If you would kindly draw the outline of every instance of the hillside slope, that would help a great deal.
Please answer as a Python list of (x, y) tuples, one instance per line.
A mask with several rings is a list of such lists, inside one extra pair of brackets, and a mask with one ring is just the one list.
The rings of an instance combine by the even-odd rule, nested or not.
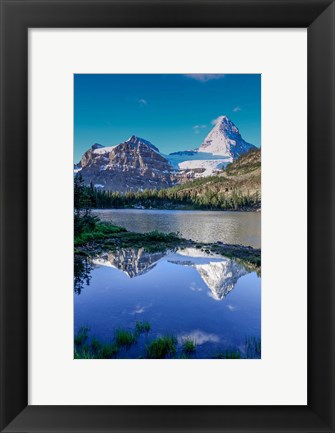
[(248, 197), (254, 201), (256, 207), (259, 207), (261, 202), (261, 149), (251, 149), (245, 154), (241, 156), (235, 161), (228, 165), (226, 169), (216, 176), (212, 176), (195, 180), (169, 188), (169, 192), (175, 192), (176, 196), (180, 198), (188, 196), (194, 201), (205, 204), (209, 201), (214, 205), (223, 201), (238, 197)]
[(209, 209), (226, 210), (230, 209), (251, 210), (256, 210), (260, 208), (261, 204), (261, 151), (258, 149), (252, 149), (248, 153), (241, 156), (218, 175), (193, 180), (164, 189), (146, 189), (142, 191), (129, 191), (123, 194), (118, 192), (103, 191), (95, 189), (92, 190), (93, 196), (93, 207), (102, 208), (129, 207), (175, 209)]

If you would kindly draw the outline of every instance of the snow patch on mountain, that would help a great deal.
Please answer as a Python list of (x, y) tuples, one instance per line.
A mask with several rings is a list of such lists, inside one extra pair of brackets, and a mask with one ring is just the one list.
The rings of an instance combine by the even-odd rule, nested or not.
[(229, 161), (228, 161), (224, 159), (220, 159), (216, 160), (197, 160), (185, 161), (178, 164), (179, 169), (183, 170), (204, 169), (203, 173), (196, 174), (195, 178), (196, 177), (204, 177), (213, 175), (216, 172), (222, 169)]
[[(135, 146), (137, 146), (140, 144), (144, 144), (149, 147), (153, 150), (158, 153), (160, 153), (159, 149), (155, 146), (149, 141), (137, 136), (133, 135), (130, 138), (125, 141), (125, 143), (129, 143)], [(118, 147), (120, 144), (105, 147), (99, 144), (96, 144), (92, 146), (93, 153), (98, 155), (102, 155), (110, 152), (114, 149)]]
[(99, 148), (93, 150), (94, 155), (95, 154), (102, 155), (106, 153), (108, 153), (114, 149), (114, 148), (118, 146), (116, 144), (115, 146), (111, 146)]
[[(221, 163), (225, 159), (220, 155), (215, 155), (211, 153), (206, 153), (204, 152), (200, 153), (196, 150), (192, 151), (188, 151), (178, 152), (172, 153), (168, 155), (163, 155), (170, 163), (174, 168), (179, 169), (179, 164), (188, 161), (200, 161), (204, 160), (206, 161), (211, 160), (216, 161), (220, 160)], [(231, 161), (228, 157), (226, 160), (227, 163)]]
[(191, 151), (175, 152), (165, 156), (174, 169), (179, 171), (182, 170), (201, 170), (195, 174), (195, 177), (204, 177), (212, 175), (215, 171), (220, 170), (226, 166), (232, 159), (228, 157), (224, 157), (205, 152), (199, 152), (196, 150)]

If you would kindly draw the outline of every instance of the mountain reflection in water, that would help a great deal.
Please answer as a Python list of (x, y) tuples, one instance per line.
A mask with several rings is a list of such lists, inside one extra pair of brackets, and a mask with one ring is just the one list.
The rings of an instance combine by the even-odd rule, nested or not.
[(195, 248), (187, 248), (174, 251), (156, 252), (150, 253), (141, 248), (127, 248), (103, 254), (93, 259), (93, 264), (97, 266), (106, 266), (118, 269), (125, 273), (131, 279), (151, 271), (159, 261), (163, 259), (170, 263), (181, 266), (190, 267), (195, 269), (211, 292), (211, 297), (216, 300), (222, 300), (232, 291), (239, 278), (251, 272), (241, 264), (231, 259), (225, 257), (207, 253)]
[(246, 337), (251, 336), (260, 339), (261, 319), (261, 293), (260, 278), (256, 271), (243, 262), (234, 260), (195, 248), (148, 252), (141, 248), (127, 248), (103, 253), (93, 258), (76, 257), (75, 266), (74, 327), (75, 336), (82, 326), (89, 328), (91, 336), (108, 345), (113, 340), (117, 328), (134, 332), (136, 322), (149, 322), (150, 332), (139, 337), (136, 343), (116, 356), (126, 358), (137, 358), (146, 354), (146, 349), (149, 343), (162, 336), (172, 335), (178, 340), (179, 352), (186, 338), (196, 342), (196, 358), (212, 358), (227, 348), (237, 348), (245, 354)]
[(156, 265), (159, 260), (167, 254), (164, 252), (159, 252), (151, 253), (147, 252), (142, 248), (132, 248), (128, 249), (120, 249), (115, 252), (105, 253), (92, 260), (95, 265), (101, 265), (113, 267), (121, 270), (131, 278), (132, 278), (147, 272)]

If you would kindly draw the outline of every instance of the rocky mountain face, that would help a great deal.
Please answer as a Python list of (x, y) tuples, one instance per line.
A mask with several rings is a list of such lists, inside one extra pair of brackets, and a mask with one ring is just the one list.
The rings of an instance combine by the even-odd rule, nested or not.
[(157, 147), (145, 139), (133, 136), (124, 142), (115, 146), (105, 147), (100, 144), (96, 143), (84, 153), (79, 163), (74, 166), (75, 173), (80, 171), (86, 184), (92, 183), (96, 188), (102, 188), (106, 190), (122, 192), (135, 191), (146, 189), (161, 189), (184, 183), (191, 180), (220, 174), (227, 165), (249, 151), (257, 148), (243, 139), (237, 127), (225, 116), (221, 116), (216, 120), (215, 125), (198, 149), (175, 152), (168, 155), (161, 154)]
[(96, 151), (99, 149), (103, 148), (105, 147), (100, 144), (96, 143), (92, 145), (83, 155), (78, 166), (83, 168), (89, 166), (93, 161), (96, 155)]
[(87, 185), (91, 183), (97, 188), (103, 188), (107, 190), (123, 192), (157, 188), (157, 189), (166, 188), (175, 184), (175, 174), (173, 169), (168, 160), (161, 155), (156, 147), (149, 141), (133, 136), (126, 141), (116, 146), (105, 148), (96, 144), (91, 147), (83, 156), (76, 169), (81, 171), (84, 180)]

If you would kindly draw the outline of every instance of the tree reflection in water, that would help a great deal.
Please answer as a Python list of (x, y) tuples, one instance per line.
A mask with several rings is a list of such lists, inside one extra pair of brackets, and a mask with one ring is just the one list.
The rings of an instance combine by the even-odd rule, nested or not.
[(80, 295), (84, 285), (89, 285), (91, 277), (91, 270), (94, 268), (89, 258), (77, 255), (74, 255), (74, 294)]

